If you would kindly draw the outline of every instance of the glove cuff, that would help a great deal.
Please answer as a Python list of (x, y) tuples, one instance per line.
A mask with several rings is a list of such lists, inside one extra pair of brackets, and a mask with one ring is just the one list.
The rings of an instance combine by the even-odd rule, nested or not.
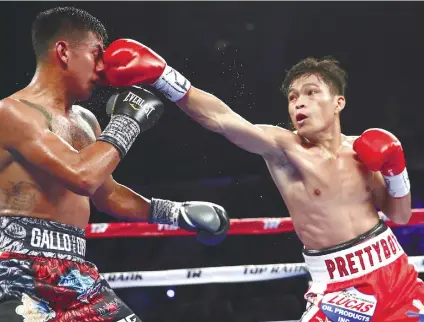
[(135, 140), (140, 133), (140, 127), (136, 121), (130, 117), (126, 115), (121, 114), (117, 114), (112, 116), (109, 123), (97, 140), (107, 142), (115, 146), (119, 151), (122, 159), (127, 153)]
[(406, 168), (400, 173), (400, 174), (392, 176), (387, 176), (383, 175), (386, 185), (387, 190), (389, 194), (390, 195), (395, 198), (401, 198), (407, 195), (410, 191), (410, 182)]
[(178, 227), (178, 222), (179, 214), (181, 207), (182, 203), (153, 198), (152, 197), (151, 202), (148, 223), (153, 224), (165, 224), (173, 226)]
[(184, 97), (191, 87), (191, 83), (183, 76), (177, 71), (170, 66), (166, 65), (164, 71), (157, 81), (151, 85), (162, 92), (170, 101), (175, 102), (179, 100)]

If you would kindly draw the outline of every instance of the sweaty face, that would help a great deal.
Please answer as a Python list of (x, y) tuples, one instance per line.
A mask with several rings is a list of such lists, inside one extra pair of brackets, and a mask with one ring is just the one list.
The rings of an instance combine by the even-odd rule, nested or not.
[(293, 124), (298, 133), (305, 137), (315, 134), (328, 128), (334, 123), (337, 115), (340, 110), (340, 96), (332, 94), (329, 87), (322, 79), (315, 75), (304, 75), (294, 80), (289, 89), (288, 96), (288, 108), (290, 117)]
[(68, 76), (73, 93), (78, 100), (85, 100), (89, 98), (95, 87), (96, 83), (99, 79), (99, 73), (103, 71), (103, 60), (102, 56), (104, 43), (92, 33), (88, 33), (86, 37), (70, 45), (68, 67)]

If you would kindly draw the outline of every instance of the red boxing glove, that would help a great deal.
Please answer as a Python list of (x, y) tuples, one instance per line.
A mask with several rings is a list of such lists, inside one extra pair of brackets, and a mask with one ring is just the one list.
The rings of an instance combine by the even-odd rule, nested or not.
[(116, 87), (125, 87), (138, 84), (151, 85), (159, 90), (169, 99), (174, 102), (179, 100), (187, 93), (191, 86), (190, 82), (179, 73), (166, 64), (165, 60), (149, 48), (138, 42), (130, 39), (118, 39), (110, 44), (104, 52), (103, 57), (105, 68), (104, 74), (107, 84)]
[(377, 129), (375, 128), (367, 130), (354, 142), (353, 147), (360, 160), (365, 166), (372, 171), (380, 171), (384, 177), (389, 194), (397, 199), (405, 196), (410, 192), (410, 184), (405, 164), (405, 159), (402, 147), (399, 140), (391, 133), (382, 129)]

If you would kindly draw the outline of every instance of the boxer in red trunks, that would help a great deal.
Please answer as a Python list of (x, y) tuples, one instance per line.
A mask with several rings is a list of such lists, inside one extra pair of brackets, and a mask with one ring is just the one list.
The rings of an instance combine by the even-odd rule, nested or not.
[(147, 90), (137, 87), (125, 88), (110, 98), (106, 108), (112, 119), (102, 132), (94, 114), (73, 102), (85, 100), (90, 96), (104, 69), (102, 54), (107, 35), (104, 27), (96, 18), (82, 10), (65, 7), (48, 10), (38, 15), (32, 27), (33, 44), (37, 60), (37, 69), (30, 84), (0, 102), (0, 322), (38, 321), (108, 321), (131, 322), (142, 321), (116, 295), (99, 273), (95, 265), (85, 260), (86, 244), (84, 230), (88, 223), (90, 214), (90, 198), (100, 211), (124, 220), (174, 225), (196, 233), (199, 241), (211, 245), (223, 240), (229, 227), (229, 220), (223, 207), (207, 202), (177, 202), (153, 198), (149, 200), (115, 181), (111, 174), (128, 151), (139, 134), (151, 128), (158, 120), (163, 110), (163, 103)]
[(273, 126), (252, 124), (233, 111), (217, 97), (191, 86), (191, 82), (166, 63), (164, 59), (147, 47), (133, 40), (119, 39), (112, 43), (104, 52), (105, 74), (108, 82), (114, 86), (145, 84), (155, 87), (196, 121), (208, 129), (218, 133), (245, 150), (262, 156), (277, 187), (289, 210), (296, 231), (304, 246), (304, 257), (312, 277), (312, 285), (305, 297), (310, 305), (300, 321), (424, 321), (424, 285), (391, 231), (380, 219), (377, 208), (381, 209), (388, 218), (397, 223), (404, 224), (409, 221), (411, 214), (410, 186), (401, 143), (393, 134), (381, 129), (369, 129), (358, 136), (348, 136), (341, 133), (340, 114), (345, 106), (346, 73), (333, 58), (317, 59), (308, 57), (289, 69), (282, 88), (288, 99), (288, 109), (295, 131)]

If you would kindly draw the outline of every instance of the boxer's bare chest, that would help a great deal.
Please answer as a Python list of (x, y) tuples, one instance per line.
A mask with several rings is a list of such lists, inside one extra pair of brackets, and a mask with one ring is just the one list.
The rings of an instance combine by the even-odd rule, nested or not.
[(81, 108), (77, 106), (72, 107), (72, 109), (68, 111), (63, 115), (46, 108), (44, 106), (27, 101), (22, 101), (27, 105), (39, 111), (44, 117), (50, 130), (72, 146), (75, 150), (80, 150), (93, 143), (96, 139), (92, 124), (89, 121), (84, 115)]
[[(87, 198), (73, 194), (52, 176), (38, 169), (17, 154), (4, 150), (0, 150), (0, 185), (2, 192), (0, 196), (0, 214), (12, 213), (26, 214), (30, 213), (36, 216), (59, 219), (66, 223), (78, 225), (86, 221), (86, 216), (89, 212), (89, 204)], [(77, 106), (75, 110), (71, 110), (62, 115), (51, 109), (26, 101), (19, 100), (27, 107), (26, 113), (33, 121), (47, 128), (61, 138), (76, 150), (80, 150), (96, 141), (93, 120), (85, 116), (82, 108)], [(78, 217), (74, 216), (75, 212), (80, 213)]]
[(355, 153), (351, 147), (347, 145), (342, 148), (337, 155), (332, 155), (324, 150), (316, 149), (304, 149), (300, 148), (291, 153), (287, 153), (287, 157), (285, 162), (267, 164), (273, 178), (284, 199), (289, 203), (307, 206), (329, 205), (329, 203), (354, 203), (363, 202), (371, 197), (371, 185), (372, 173), (367, 170), (357, 159)]
[(80, 114), (70, 111), (68, 117), (62, 116), (56, 116), (52, 119), (51, 128), (52, 132), (59, 136), (77, 150), (81, 150), (94, 142), (96, 138), (93, 130), (89, 123)]

